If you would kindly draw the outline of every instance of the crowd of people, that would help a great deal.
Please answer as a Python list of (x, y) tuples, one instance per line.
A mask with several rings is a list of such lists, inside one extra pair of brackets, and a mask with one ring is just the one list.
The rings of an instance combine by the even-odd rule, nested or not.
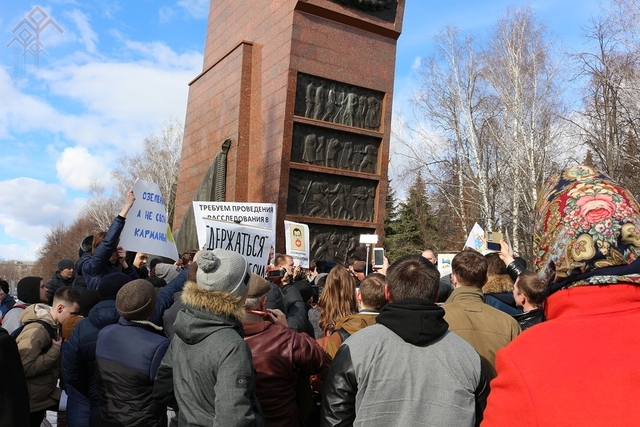
[(440, 277), (435, 249), (403, 257), (374, 270), (356, 255), (346, 266), (329, 260), (314, 261), (304, 270), (286, 253), (275, 256), (266, 278), (250, 273), (248, 261), (240, 254), (223, 249), (186, 251), (174, 264), (142, 253), (128, 253), (117, 243), (135, 195), (127, 192), (125, 205), (108, 230), (82, 242), (79, 260), (61, 259), (50, 281), (28, 276), (17, 283), (17, 296), (9, 295), (8, 283), (0, 280), (0, 359), (4, 377), (0, 385), (0, 426), (40, 426), (47, 411), (58, 411), (61, 392), (66, 394), (66, 425), (73, 427), (100, 426), (415, 426), (504, 426), (515, 422), (524, 426), (595, 425), (640, 426), (640, 412), (632, 408), (640, 393), (635, 383), (640, 371), (633, 362), (640, 344), (635, 332), (640, 322), (640, 207), (632, 195), (605, 175), (589, 167), (577, 165), (549, 179), (537, 204), (532, 269), (502, 241), (500, 251), (484, 254), (472, 249), (461, 250), (452, 260), (450, 277)]

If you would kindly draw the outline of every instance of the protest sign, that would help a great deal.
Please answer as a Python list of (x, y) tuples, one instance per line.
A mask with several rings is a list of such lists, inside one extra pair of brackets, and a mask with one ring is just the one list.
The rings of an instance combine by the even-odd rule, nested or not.
[(273, 244), (275, 245), (276, 213), (276, 205), (269, 203), (220, 202), (204, 201), (193, 201), (193, 208), (198, 239), (199, 243), (206, 240), (204, 218), (220, 221), (239, 223), (245, 225), (251, 225), (271, 229), (274, 234), (274, 240)]
[(285, 238), (286, 254), (290, 255), (293, 259), (295, 264), (305, 268), (309, 268), (309, 227), (305, 224), (292, 222), (284, 220), (285, 232)]
[(219, 248), (236, 252), (244, 256), (249, 263), (250, 272), (255, 273), (263, 277), (266, 275), (266, 266), (268, 262), (270, 248), (273, 246), (275, 233), (270, 229), (248, 225), (238, 224), (234, 222), (226, 222), (205, 218), (201, 221), (204, 225), (203, 234), (206, 238), (198, 243), (200, 247), (210, 250)]
[(441, 277), (451, 274), (451, 262), (453, 258), (456, 254), (454, 253), (448, 253), (446, 254), (438, 254), (438, 263), (437, 267), (440, 273)]
[(167, 257), (174, 260), (178, 260), (178, 253), (167, 218), (167, 212), (158, 184), (138, 179), (133, 186), (134, 195), (136, 199), (127, 216), (126, 222), (120, 237), (120, 246), (129, 251), (142, 252)]
[(485, 233), (483, 229), (476, 223), (475, 223), (466, 241), (465, 246), (476, 250), (482, 252), (487, 249), (486, 248)]

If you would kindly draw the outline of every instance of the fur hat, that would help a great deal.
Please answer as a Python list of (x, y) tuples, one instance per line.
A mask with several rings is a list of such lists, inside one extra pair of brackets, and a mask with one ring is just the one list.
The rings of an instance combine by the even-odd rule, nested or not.
[(534, 232), (534, 267), (539, 277), (550, 284), (548, 294), (570, 287), (621, 283), (640, 284), (640, 206), (632, 195), (605, 175), (588, 166), (576, 166), (565, 170), (549, 179), (539, 197)]
[(122, 287), (127, 283), (131, 281), (131, 278), (125, 274), (120, 272), (114, 272), (116, 273), (111, 273), (101, 278), (98, 284), (97, 289), (100, 300), (115, 300), (117, 294)]
[(62, 258), (64, 259), (59, 260), (57, 264), (57, 270), (58, 272), (62, 271), (66, 269), (74, 268), (74, 264), (72, 260), (67, 258)]
[(249, 287), (247, 295), (247, 298), (255, 298), (264, 296), (268, 292), (270, 291), (271, 287), (268, 281), (262, 277), (254, 273), (251, 273), (251, 279), (250, 277)]
[(40, 299), (40, 284), (43, 278), (34, 276), (29, 276), (20, 280), (17, 285), (17, 293), (18, 299), (28, 304), (33, 304), (41, 302)]
[(247, 260), (241, 255), (235, 252), (221, 249), (215, 249), (211, 251), (202, 251), (198, 257), (198, 270), (196, 274), (197, 284), (199, 288), (209, 291), (217, 291), (231, 294), (237, 297), (244, 296), (248, 288), (250, 277)]
[(163, 279), (168, 283), (180, 274), (180, 268), (173, 264), (163, 263), (156, 264), (154, 269), (156, 277)]
[(148, 320), (155, 314), (157, 296), (156, 291), (152, 284), (146, 280), (142, 279), (136, 279), (124, 285), (118, 292), (116, 298), (116, 309), (121, 316), (128, 320)]

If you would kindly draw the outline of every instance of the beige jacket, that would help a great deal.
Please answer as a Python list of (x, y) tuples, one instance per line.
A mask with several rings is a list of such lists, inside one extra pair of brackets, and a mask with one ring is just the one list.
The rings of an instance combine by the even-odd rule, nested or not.
[[(59, 375), (60, 355), (61, 345), (52, 345), (51, 335), (43, 326), (37, 323), (27, 324), (16, 339), (27, 382), (30, 399), (30, 411), (35, 412), (47, 409), (58, 404), (61, 392), (57, 385)], [(52, 326), (55, 330), (58, 326), (50, 315), (51, 307), (45, 304), (34, 304), (27, 307), (21, 315), (20, 320), (24, 324), (38, 320), (44, 321)]]
[(495, 365), (495, 357), (498, 350), (505, 346), (521, 332), (518, 322), (511, 316), (484, 303), (482, 290), (472, 286), (463, 286), (455, 289), (443, 305), (445, 312), (444, 318), (449, 325), (449, 330), (457, 334), (475, 348), (482, 360), (487, 376), (491, 380), (496, 376)]

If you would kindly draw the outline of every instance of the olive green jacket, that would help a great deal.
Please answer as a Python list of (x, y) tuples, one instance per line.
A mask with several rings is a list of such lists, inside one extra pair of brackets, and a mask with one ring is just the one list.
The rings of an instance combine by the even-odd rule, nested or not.
[(457, 334), (470, 344), (480, 355), (487, 375), (490, 380), (496, 376), (495, 363), (495, 357), (498, 350), (505, 346), (521, 332), (518, 322), (511, 316), (484, 303), (482, 289), (470, 286), (462, 286), (455, 289), (442, 306), (446, 312), (444, 318), (449, 325), (449, 330)]

